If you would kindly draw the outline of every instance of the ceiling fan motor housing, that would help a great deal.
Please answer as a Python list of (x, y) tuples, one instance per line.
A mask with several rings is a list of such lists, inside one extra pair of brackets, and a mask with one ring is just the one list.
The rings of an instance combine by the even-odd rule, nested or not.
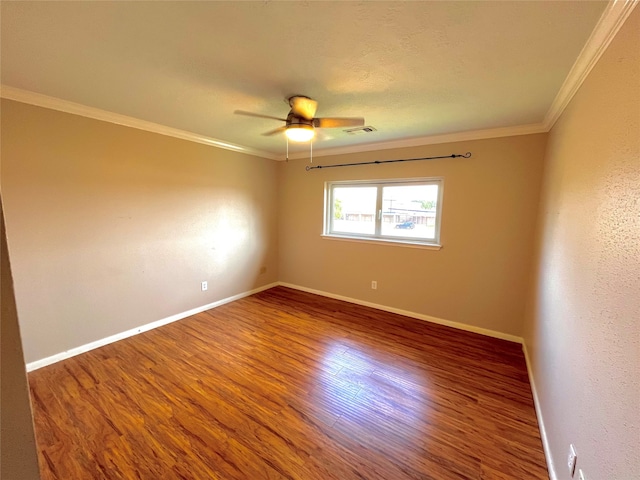
[(286, 123), (287, 128), (291, 126), (305, 125), (313, 128), (313, 119), (309, 120), (297, 115), (291, 111), (287, 116)]

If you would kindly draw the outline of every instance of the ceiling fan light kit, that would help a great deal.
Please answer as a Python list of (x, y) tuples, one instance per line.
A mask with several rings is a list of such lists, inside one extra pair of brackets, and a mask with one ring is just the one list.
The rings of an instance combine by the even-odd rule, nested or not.
[(285, 133), (289, 140), (297, 142), (305, 142), (310, 140), (314, 137), (315, 133), (313, 126), (301, 124), (291, 125), (286, 129)]

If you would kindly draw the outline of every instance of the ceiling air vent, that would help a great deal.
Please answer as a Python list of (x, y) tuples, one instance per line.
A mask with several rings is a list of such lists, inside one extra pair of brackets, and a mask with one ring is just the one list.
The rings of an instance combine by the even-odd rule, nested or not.
[(377, 129), (371, 126), (361, 126), (342, 130), (346, 133), (350, 135), (362, 134), (369, 133), (377, 131)]

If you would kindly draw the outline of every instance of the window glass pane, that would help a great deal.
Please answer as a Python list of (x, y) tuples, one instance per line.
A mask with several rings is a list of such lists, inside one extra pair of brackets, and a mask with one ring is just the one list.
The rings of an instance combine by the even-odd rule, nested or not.
[(332, 225), (332, 231), (344, 233), (363, 234), (375, 234), (376, 201), (377, 193), (377, 187), (339, 187), (337, 186), (333, 188)]
[(409, 185), (405, 186), (383, 186), (382, 217), (381, 236), (429, 239), (435, 239), (436, 219), (438, 192), (438, 185)]
[(328, 236), (345, 237), (366, 240), (375, 240), (416, 245), (433, 245), (439, 247), (441, 201), (443, 180), (439, 178), (414, 178), (403, 180), (397, 180), (326, 182), (327, 202), (324, 234)]

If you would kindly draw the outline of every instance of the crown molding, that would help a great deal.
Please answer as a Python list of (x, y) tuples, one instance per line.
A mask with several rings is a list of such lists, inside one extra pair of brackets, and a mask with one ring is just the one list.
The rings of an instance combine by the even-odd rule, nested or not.
[[(279, 161), (286, 160), (286, 156), (226, 142), (210, 137), (154, 123), (45, 95), (5, 85), (0, 85), (0, 97), (32, 105), (134, 128), (220, 148)], [(542, 124), (527, 125), (470, 131), (448, 134), (420, 137), (391, 141), (315, 150), (314, 157), (353, 153), (454, 142), (520, 135), (546, 132)], [(305, 151), (289, 155), (289, 159), (300, 159), (309, 157)]]
[(551, 129), (580, 87), (628, 17), (639, 2), (635, 0), (613, 0), (607, 6), (571, 69), (547, 113), (543, 122), (547, 130)]
[(0, 97), (6, 99), (72, 114), (138, 129), (223, 149), (261, 157), (278, 161), (280, 157), (272, 153), (227, 142), (203, 135), (174, 128), (103, 110), (25, 90), (5, 85), (0, 85)]
[[(541, 122), (537, 124), (531, 124), (507, 127), (459, 132), (455, 133), (411, 138), (393, 141), (363, 144), (344, 147), (339, 147), (317, 150), (313, 149), (313, 158), (319, 157), (373, 151), (438, 144), (513, 136), (544, 133), (549, 131)], [(302, 159), (307, 158), (310, 156), (305, 152), (289, 154), (289, 159)], [(278, 160), (285, 160), (286, 156), (280, 156)]]

